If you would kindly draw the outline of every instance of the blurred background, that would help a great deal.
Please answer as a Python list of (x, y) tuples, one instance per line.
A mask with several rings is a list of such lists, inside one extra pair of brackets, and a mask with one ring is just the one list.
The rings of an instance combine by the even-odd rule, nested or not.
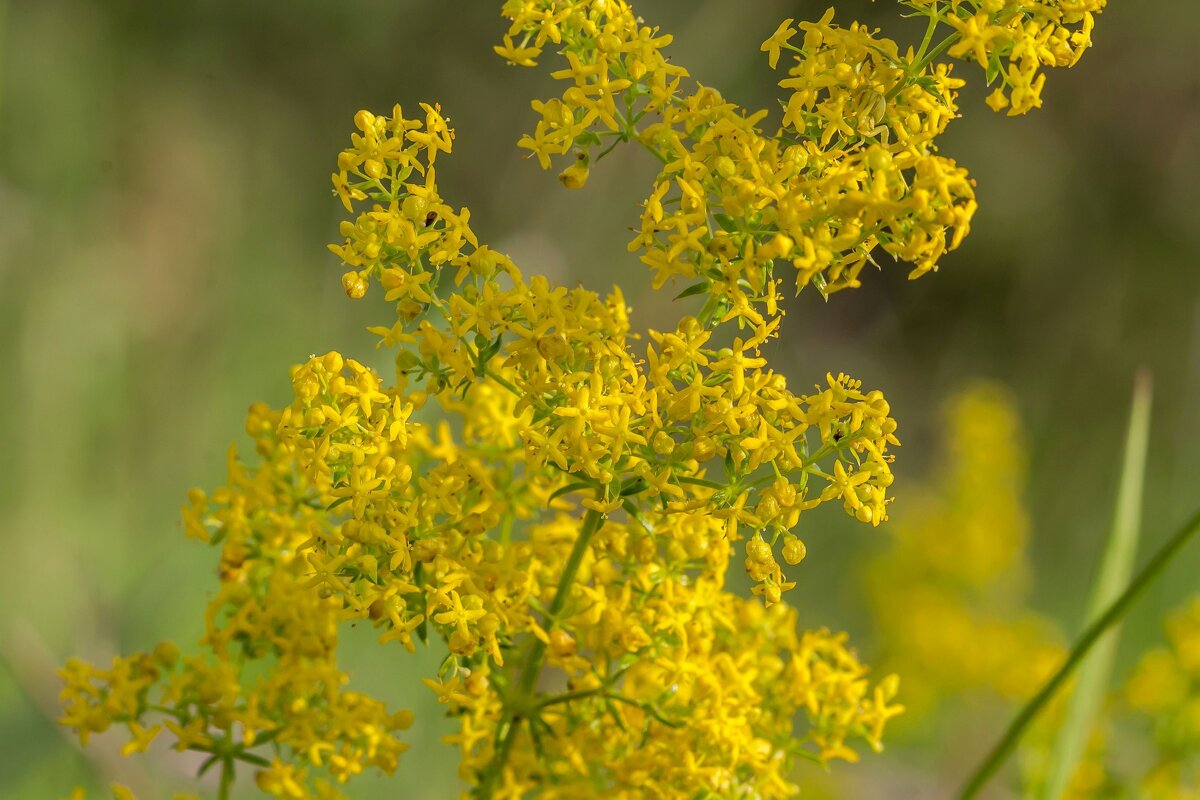
[[(118, 757), (120, 738), (101, 737), (84, 753), (57, 727), (56, 666), (72, 653), (99, 660), (171, 637), (186, 647), (200, 636), (205, 598), (214, 585), (215, 553), (183, 537), (177, 511), (189, 486), (216, 486), (251, 401), (287, 402), (289, 365), (332, 347), (385, 367), (364, 327), (387, 314), (379, 303), (353, 304), (341, 292), (337, 260), (325, 250), (343, 213), (327, 182), (356, 110), (438, 100), (457, 129), (456, 153), (438, 168), (444, 196), (471, 209), (476, 233), (530, 272), (602, 290), (619, 281), (641, 327), (673, 323), (678, 313), (649, 288), (648, 272), (624, 248), (655, 169), (650, 157), (626, 147), (595, 166), (586, 191), (569, 192), (518, 153), (514, 142), (534, 122), (528, 100), (557, 94), (547, 71), (510, 68), (490, 52), (504, 29), (497, 2), (439, 3), (404, 0), (198, 0), (158, 4), (131, 0), (0, 0), (0, 611), (0, 798), (40, 800), (120, 779), (155, 799), (187, 786), (196, 762), (158, 747), (139, 760)], [(1155, 397), (1142, 553), (1154, 548), (1200, 501), (1200, 51), (1195, 44), (1200, 5), (1151, 0), (1113, 5), (1099, 20), (1094, 48), (1076, 69), (1049, 74), (1044, 109), (1014, 120), (986, 109), (977, 69), (964, 65), (963, 119), (951, 125), (941, 147), (977, 178), (980, 207), (971, 238), (932, 275), (910, 284), (901, 268), (868, 275), (865, 287), (825, 301), (808, 291), (792, 302), (771, 362), (801, 388), (841, 369), (886, 392), (901, 427), (893, 517), (906, 515), (906, 487), (929, 484), (943, 467), (943, 404), (958, 389), (981, 377), (1006, 386), (1023, 425), (1027, 472), (1020, 490), (1031, 526), (1026, 600), (1070, 636), (1081, 627), (1086, 595), (1109, 524), (1133, 376), (1140, 364), (1154, 371)], [(774, 79), (757, 47), (784, 17), (817, 18), (826, 2), (640, 2), (638, 12), (676, 36), (672, 55), (701, 81), (749, 108), (774, 107)], [(434, 669), (434, 654), (375, 650), (369, 631), (345, 643), (355, 683), (418, 715), (410, 754), (395, 785), (364, 779), (354, 797), (446, 798), (456, 791), (453, 755), (437, 741), (450, 727), (417, 677)], [(848, 629), (869, 661), (877, 649), (858, 567), (886, 550), (887, 530), (856, 526), (834, 511), (802, 523), (809, 552), (796, 594), (804, 624)], [(949, 756), (931, 747), (908, 759), (902, 778), (905, 797), (944, 797), (1000, 729), (1008, 712), (983, 714)], [(1126, 627), (1117, 672), (1160, 636), (1160, 617), (1198, 587), (1200, 548), (1194, 548), (1145, 596)], [(838, 20), (865, 19), (905, 43), (921, 36), (891, 3), (841, 0)]]

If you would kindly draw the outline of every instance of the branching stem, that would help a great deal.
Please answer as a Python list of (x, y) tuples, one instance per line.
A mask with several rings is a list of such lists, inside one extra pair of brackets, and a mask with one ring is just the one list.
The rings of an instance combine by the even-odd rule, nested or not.
[[(495, 785), (512, 751), (521, 721), (527, 721), (523, 715), (536, 714), (538, 709), (535, 699), (537, 682), (544, 664), (547, 647), (546, 643), (538, 639), (533, 643), (521, 668), (518, 687), (506, 712), (507, 728), (499, 742), (496, 752), (481, 776), (477, 791), (480, 800), (491, 800)], [(603, 522), (604, 516), (597, 511), (589, 510), (583, 520), (583, 525), (565, 565), (553, 598), (546, 612), (544, 623), (547, 629), (552, 628), (565, 605), (592, 538)]]

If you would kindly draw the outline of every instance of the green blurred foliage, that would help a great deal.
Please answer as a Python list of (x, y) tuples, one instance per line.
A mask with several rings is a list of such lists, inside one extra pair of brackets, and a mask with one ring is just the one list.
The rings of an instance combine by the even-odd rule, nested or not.
[[(104, 738), (84, 755), (56, 727), (56, 664), (72, 653), (99, 659), (170, 636), (186, 646), (202, 631), (201, 609), (214, 581), (215, 554), (183, 539), (176, 512), (189, 485), (216, 486), (251, 401), (285, 402), (288, 365), (335, 347), (380, 364), (364, 325), (379, 318), (380, 303), (352, 304), (341, 293), (335, 259), (324, 250), (342, 213), (327, 181), (356, 110), (438, 100), (458, 130), (455, 154), (438, 170), (445, 196), (472, 209), (475, 231), (531, 272), (602, 288), (619, 281), (642, 327), (666, 320), (669, 294), (651, 294), (646, 272), (624, 247), (655, 168), (644, 153), (620, 149), (594, 169), (586, 192), (568, 193), (513, 146), (532, 118), (527, 101), (553, 92), (546, 70), (510, 69), (490, 52), (502, 29), (497, 3), (417, 3), (410, 0), (198, 0), (164, 3), (117, 0), (0, 0), (0, 539), (6, 564), (0, 602), (0, 796), (20, 800), (64, 796), (74, 783), (118, 779), (165, 798), (166, 787), (184, 787), (196, 761), (158, 748), (144, 760), (123, 760)], [(1200, 499), (1200, 416), (1195, 413), (1200, 378), (1200, 51), (1193, 45), (1200, 7), (1163, 0), (1115, 3), (1099, 21), (1095, 47), (1076, 69), (1051, 74), (1044, 110), (1011, 121), (986, 110), (977, 71), (959, 66), (971, 82), (942, 148), (976, 176), (981, 207), (972, 235), (937, 274), (909, 284), (900, 268), (869, 275), (865, 288), (824, 301), (808, 292), (793, 302), (772, 362), (800, 387), (841, 369), (885, 390), (903, 427), (896, 493), (934, 467), (940, 401), (971, 376), (999, 379), (1018, 396), (1033, 449), (1030, 492), (1037, 605), (1075, 631), (1108, 526), (1131, 380), (1138, 364), (1153, 368), (1157, 386), (1144, 527), (1148, 550)], [(774, 105), (773, 80), (757, 47), (783, 17), (815, 18), (824, 8), (813, 2), (687, 3), (641, 0), (638, 11), (676, 36), (673, 56), (699, 79), (749, 107)], [(355, 797), (446, 798), (456, 784), (451, 753), (436, 742), (448, 727), (418, 677), (432, 671), (431, 657), (375, 648), (369, 631), (350, 631), (346, 648), (357, 683), (418, 714), (411, 754), (392, 788), (367, 780)], [(854, 564), (880, 546), (879, 534), (817, 512), (803, 530), (810, 550), (796, 595), (805, 624), (846, 627), (871, 651)], [(876, 767), (904, 797), (943, 796), (998, 729), (999, 716), (944, 754), (912, 752)], [(1120, 666), (1156, 635), (1160, 612), (1194, 588), (1200, 554), (1191, 553), (1149, 594), (1126, 627)], [(889, 2), (839, 3), (839, 19), (863, 18), (903, 41), (920, 36)]]

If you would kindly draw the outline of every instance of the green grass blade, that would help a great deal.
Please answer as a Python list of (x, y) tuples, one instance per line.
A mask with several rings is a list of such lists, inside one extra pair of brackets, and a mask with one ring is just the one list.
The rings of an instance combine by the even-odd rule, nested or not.
[[(1133, 571), (1140, 532), (1140, 519), (1150, 424), (1152, 393), (1152, 381), (1148, 372), (1140, 371), (1136, 376), (1112, 527), (1098, 573), (1094, 581), (1085, 619), (1087, 625), (1099, 618), (1107, 607), (1121, 594)], [(1047, 778), (1040, 795), (1043, 800), (1059, 800), (1065, 793), (1072, 775), (1083, 754), (1097, 714), (1106, 694), (1119, 639), (1120, 625), (1115, 625), (1097, 641), (1093, 650), (1080, 667), (1077, 682), (1069, 701), (1062, 726), (1055, 741)]]
[(1005, 732), (968, 778), (958, 796), (960, 800), (968, 800), (975, 797), (994, 775), (1010, 754), (1030, 724), (1053, 697), (1106, 631), (1120, 621), (1149, 585), (1153, 583), (1200, 531), (1200, 510), (1196, 510), (1167, 540), (1150, 558), (1125, 589), (1094, 623), (1088, 627), (1073, 646), (1062, 665), (1016, 715)]

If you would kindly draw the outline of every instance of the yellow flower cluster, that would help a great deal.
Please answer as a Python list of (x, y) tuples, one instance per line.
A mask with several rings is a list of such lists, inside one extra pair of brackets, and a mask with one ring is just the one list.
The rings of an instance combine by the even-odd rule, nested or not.
[(439, 109), (422, 103), (426, 120), (406, 120), (398, 104), (390, 118), (362, 111), (354, 117), (358, 132), (352, 136), (352, 147), (339, 154), (338, 171), (332, 175), (334, 189), (348, 212), (356, 201), (372, 200), (371, 209), (340, 226), (346, 242), (329, 248), (354, 270), (343, 274), (342, 284), (349, 297), (362, 298), (372, 277), (379, 279), (387, 291), (387, 299), (397, 301), (400, 315), (413, 320), (436, 289), (440, 271), (431, 268), (452, 265), (461, 270), (491, 268), (486, 251), (469, 264), (462, 252), (464, 245), (478, 244), (469, 226), (469, 212), (464, 208), (457, 213), (437, 195), (435, 163), (438, 152), (450, 152), (453, 135)]
[(1009, 399), (997, 386), (982, 383), (965, 388), (949, 403), (944, 423), (948, 446), (939, 480), (921, 497), (918, 490), (909, 495), (913, 509), (895, 521), (893, 545), (867, 565), (867, 592), (889, 668), (905, 677), (905, 703), (915, 717), (935, 711), (943, 701), (971, 690), (990, 689), (1013, 701), (1028, 697), (1060, 662), (1064, 654), (1048, 622), (1033, 612), (1014, 605), (1028, 568), (1025, 558), (1028, 524), (1021, 500), (1024, 480), (1024, 459), (1019, 421)]
[[(856, 760), (847, 737), (858, 736), (877, 749), (884, 725), (900, 708), (891, 702), (896, 690), (895, 676), (872, 688), (843, 636), (820, 630), (797, 634), (794, 610), (779, 604), (768, 610), (755, 601), (736, 598), (713, 583), (660, 578), (651, 568), (619, 569), (613, 552), (630, 538), (626, 529), (605, 527), (596, 546), (608, 555), (580, 572), (587, 584), (572, 593), (553, 631), (534, 631), (546, 643), (548, 669), (542, 678), (561, 690), (528, 698), (512, 676), (499, 673), (451, 678), (433, 686), (452, 713), (462, 716), (461, 731), (447, 740), (463, 749), (462, 777), (479, 781), (480, 795), (522, 796), (539, 786), (547, 797), (604, 797), (689, 796), (706, 789), (716, 796), (792, 797), (797, 790), (790, 775), (794, 758)], [(517, 697), (526, 725), (520, 727), (506, 710), (504, 700)]]
[[(226, 799), (238, 763), (253, 766), (260, 790), (279, 798), (341, 798), (339, 786), (366, 769), (394, 770), (412, 716), (350, 689), (336, 658), (339, 623), (367, 622), (405, 649), (440, 642), (446, 657), (428, 684), (459, 722), (460, 773), (472, 798), (792, 797), (797, 761), (855, 760), (855, 741), (878, 750), (886, 722), (900, 712), (894, 675), (873, 683), (842, 634), (797, 628), (797, 612), (781, 601), (807, 548), (797, 533), (802, 513), (828, 501), (873, 527), (887, 519), (896, 425), (884, 396), (839, 373), (807, 393), (795, 392), (762, 354), (780, 326), (778, 259), (823, 293), (855, 285), (876, 248), (926, 273), (965, 236), (975, 204), (967, 174), (935, 152), (934, 139), (956, 113), (950, 69), (858, 26), (803, 23), (804, 46), (794, 47), (790, 20), (764, 46), (774, 67), (784, 48), (798, 55), (780, 85), (791, 93), (777, 134), (709, 88), (680, 89), (687, 72), (662, 55), (671, 38), (644, 24), (624, 0), (508, 0), (501, 56), (529, 66), (552, 44), (568, 64), (554, 75), (570, 84), (559, 99), (533, 104), (543, 119), (521, 144), (543, 163), (577, 149), (561, 180), (571, 188), (585, 185), (593, 146), (637, 139), (663, 162), (633, 244), (661, 284), (675, 275), (696, 281), (683, 296), (706, 295), (702, 307), (665, 331), (631, 332), (624, 297), (525, 276), (510, 259), (477, 241), (467, 209), (450, 206), (439, 194), (435, 161), (453, 149), (454, 134), (438, 106), (422, 104), (419, 119), (360, 111), (331, 183), (350, 215), (331, 250), (347, 265), (342, 287), (357, 300), (377, 282), (396, 315), (369, 329), (394, 356), (394, 379), (337, 352), (311, 357), (290, 372), (294, 400), (282, 410), (254, 404), (246, 421), (259, 461), (247, 466), (230, 453), (227, 485), (209, 495), (194, 489), (183, 517), (188, 535), (220, 547), (220, 589), (207, 608), (206, 656), (181, 659), (170, 644), (98, 668), (73, 659), (64, 669), (64, 723), (87, 735), (126, 724), (133, 753), (167, 730), (178, 748), (208, 753)], [(990, 529), (970, 538), (973, 559), (955, 560), (950, 579), (971, 563), (988, 577), (995, 546)], [(754, 583), (752, 599), (725, 589), (735, 556)], [(1007, 508), (1004, 494), (981, 504), (980, 521)], [(995, 452), (991, 439), (970, 452)]]
[[(1073, 65), (1089, 44), (1094, 17), (1106, 0), (1037, 0), (1013, 4), (990, 0), (905, 0), (930, 20), (921, 48), (905, 50), (856, 22), (846, 29), (832, 24), (833, 8), (815, 23), (785, 20), (763, 46), (773, 69), (786, 49), (795, 62), (779, 85), (787, 91), (781, 127), (771, 136), (759, 128), (766, 111), (752, 113), (724, 100), (713, 88), (683, 84), (688, 72), (668, 62), (661, 52), (672, 39), (642, 24), (624, 0), (513, 0), (503, 9), (512, 26), (498, 52), (513, 63), (532, 67), (549, 42), (557, 46), (567, 65), (552, 75), (571, 84), (559, 98), (533, 103), (541, 118), (520, 144), (548, 168), (552, 158), (575, 149), (575, 160), (560, 177), (574, 189), (586, 181), (592, 150), (612, 138), (597, 159), (621, 141), (638, 140), (664, 164), (643, 211), (640, 232), (630, 245), (654, 271), (656, 287), (675, 277), (693, 282), (684, 292), (709, 296), (701, 320), (739, 318), (755, 326), (778, 314), (780, 279), (775, 277), (776, 262), (792, 264), (797, 290), (812, 283), (822, 294), (860, 285), (860, 274), (877, 248), (912, 267), (910, 278), (935, 270), (941, 257), (962, 242), (976, 207), (972, 180), (954, 161), (937, 154), (935, 139), (957, 113), (956, 92), (963, 84), (937, 56), (970, 54), (982, 61), (991, 79), (1004, 78), (988, 103), (1020, 114), (1039, 104), (1043, 66)], [(938, 25), (952, 28), (941, 44), (930, 47)]]
[[(687, 315), (671, 333), (651, 331), (643, 359), (634, 354), (624, 300), (618, 288), (605, 298), (587, 289), (553, 287), (540, 275), (528, 281), (511, 261), (452, 228), (438, 228), (413, 252), (381, 230), (377, 252), (392, 254), (387, 265), (369, 268), (398, 306), (395, 324), (373, 327), (384, 345), (397, 347), (398, 388), (388, 397), (356, 365), (353, 382), (353, 423), (367, 395), (380, 404), (370, 430), (372, 457), (345, 472), (352, 480), (330, 499), (355, 498), (354, 514), (396, 502), (409, 530), (441, 524), (408, 516), (429, 497), (430, 487), (415, 487), (413, 502), (395, 484), (413, 477), (400, 461), (388, 466), (402, 471), (379, 485), (374, 462), (396, 449), (389, 437), (406, 437), (408, 413), (430, 396), (456, 398), (444, 411), (462, 411), (471, 424), (488, 422), (479, 442), (504, 463), (517, 505), (534, 510), (562, 492), (585, 492), (583, 507), (605, 514), (634, 503), (673, 516), (714, 515), (725, 523), (716, 535), (736, 540), (749, 530), (749, 567), (770, 603), (788, 586), (769, 547), (796, 525), (801, 511), (835, 498), (861, 521), (877, 524), (886, 519), (887, 490), (892, 481), (888, 448), (898, 444), (887, 400), (845, 376), (827, 376), (827, 385), (806, 396), (791, 392), (784, 377), (769, 369), (759, 351), (777, 331), (777, 317), (726, 347), (712, 347), (713, 326)], [(294, 381), (302, 405), (289, 412), (287, 425), (300, 429), (308, 417), (344, 431), (341, 406), (327, 416), (328, 399), (303, 396), (326, 382), (324, 363), (341, 357), (333, 354), (300, 369)], [(457, 290), (446, 297), (405, 286), (434, 286), (431, 252), (445, 252), (445, 239), (454, 239)], [(344, 163), (364, 161), (372, 151), (402, 152), (402, 144), (354, 137), (355, 147), (342, 154)], [(371, 123), (399, 140), (412, 135), (410, 124), (374, 116)], [(450, 487), (465, 481), (437, 473), (436, 485)], [(329, 437), (306, 428), (310, 449)], [(357, 254), (353, 231), (338, 252)], [(384, 156), (384, 171), (393, 175), (405, 168)], [(422, 190), (437, 198), (429, 167)], [(379, 200), (358, 218), (385, 213)], [(496, 524), (497, 511), (483, 523), (485, 530)], [(415, 381), (423, 388), (405, 393)], [(352, 448), (367, 447), (360, 437)]]
[(1152, 800), (1195, 800), (1200, 797), (1200, 773), (1196, 768), (1196, 760), (1200, 753), (1200, 596), (1196, 596), (1186, 605), (1168, 617), (1166, 623), (1167, 644), (1145, 654), (1129, 678), (1123, 693), (1125, 702), (1134, 711), (1153, 719), (1158, 761), (1142, 781), (1140, 796)]
[[(619, 141), (638, 140), (662, 162), (662, 169), (645, 204), (640, 231), (630, 245), (654, 271), (656, 287), (675, 277), (695, 282), (684, 293), (708, 295), (701, 321), (737, 319), (756, 327), (778, 315), (780, 280), (773, 277), (776, 260), (794, 266), (796, 289), (812, 284), (823, 293), (859, 285), (859, 275), (876, 247), (913, 265), (913, 277), (935, 268), (941, 255), (961, 242), (975, 208), (972, 185), (963, 169), (934, 153), (933, 139), (955, 114), (954, 94), (961, 82), (951, 79), (946, 65), (914, 64), (914, 53), (901, 58), (896, 44), (858, 25), (845, 30), (829, 24), (832, 11), (817, 23), (804, 23), (805, 47), (782, 87), (791, 90), (781, 130), (771, 136), (758, 127), (766, 112), (748, 113), (708, 87), (680, 88), (687, 72), (667, 62), (660, 51), (671, 39), (640, 25), (625, 2), (523, 2), (505, 6), (513, 25), (501, 53), (514, 62), (531, 66), (547, 40), (559, 45), (569, 67), (552, 74), (573, 83), (560, 98), (533, 104), (543, 118), (521, 142), (547, 168), (552, 157), (576, 148), (576, 161), (562, 177), (570, 185), (605, 137), (614, 139), (601, 156)], [(795, 30), (789, 19), (765, 45), (773, 67)], [(516, 58), (510, 45), (518, 33), (535, 44)]]
[(1044, 68), (1074, 66), (1092, 43), (1093, 18), (1104, 9), (1108, 0), (1019, 0), (1015, 2), (1000, 0), (900, 0), (906, 5), (929, 17), (932, 25), (942, 21), (954, 31), (938, 48), (950, 56), (975, 61), (985, 70), (989, 85), (999, 78), (1000, 84), (987, 99), (988, 105), (997, 111), (1007, 108), (1009, 116), (1023, 114), (1042, 105), (1041, 93), (1045, 82)]
[[(798, 564), (806, 548), (793, 532), (802, 511), (835, 499), (858, 519), (876, 524), (885, 519), (895, 425), (884, 398), (845, 376), (831, 376), (810, 395), (794, 395), (758, 352), (777, 329), (777, 318), (727, 347), (711, 346), (712, 325), (685, 316), (672, 332), (650, 331), (643, 359), (634, 355), (623, 296), (552, 286), (541, 276), (527, 281), (511, 261), (462, 236), (455, 292), (397, 296), (397, 322), (372, 328), (396, 352), (397, 384), (347, 438), (358, 461), (337, 467), (329, 437), (377, 386), (346, 380), (359, 393), (340, 401), (323, 391), (340, 356), (316, 358), (296, 372), (297, 404), (283, 414), (283, 430), (323, 463), (319, 505), (349, 513), (339, 532), (313, 544), (309, 562), (344, 597), (346, 613), (372, 615), (391, 637), (413, 646), (411, 633), (431, 626), (446, 640), (450, 654), (433, 689), (461, 720), (462, 775), (484, 796), (506, 796), (551, 782), (564, 797), (592, 791), (634, 792), (652, 779), (667, 794), (705, 785), (753, 787), (764, 796), (789, 796), (788, 766), (801, 753), (823, 760), (853, 757), (847, 738), (858, 734), (875, 747), (893, 706), (894, 679), (873, 688), (842, 637), (819, 631), (797, 636), (793, 613), (739, 600), (722, 589), (736, 540), (745, 539), (745, 567), (769, 607), (791, 586), (776, 557)], [(392, 268), (422, 278), (434, 270), (383, 234), (379, 252), (399, 254), (376, 274), (386, 291)], [(409, 425), (408, 411), (435, 397), (442, 413), (461, 420), (461, 427)], [(401, 139), (409, 125), (375, 117), (375, 124)], [(365, 161), (364, 143), (356, 136), (345, 162)], [(695, 753), (695, 759), (664, 769), (669, 752)], [(545, 697), (536, 689), (547, 680), (565, 689)], [(444, 234), (436, 231), (421, 247), (436, 251)], [(346, 567), (369, 558), (370, 576)], [(570, 513), (573, 496), (585, 514), (582, 523)], [(798, 731), (792, 720), (801, 711), (809, 721)], [(438, 196), (427, 170), (424, 190)], [(385, 173), (400, 170), (385, 158)]]
[(116, 658), (106, 670), (73, 659), (62, 669), (64, 724), (76, 728), (82, 740), (115, 724), (127, 726), (130, 736), (123, 753), (142, 752), (159, 734), (168, 733), (175, 748), (209, 754), (205, 769), (217, 765), (231, 775), (236, 761), (260, 768), (259, 785), (280, 797), (336, 797), (333, 787), (372, 766), (390, 774), (406, 746), (396, 735), (412, 723), (409, 711), (389, 712), (381, 701), (343, 688), (349, 678), (337, 665), (338, 624), (344, 606), (312, 568), (302, 546), (329, 526), (328, 513), (311, 503), (314, 491), (303, 469), (282, 470), (299, 450), (274, 435), (282, 417), (257, 404), (251, 411), (248, 431), (255, 437), (263, 465), (249, 470), (230, 451), (228, 484), (208, 497), (194, 489), (184, 516), (188, 533), (221, 546), (220, 587), (206, 610), (205, 657), (180, 659), (177, 647), (163, 642), (151, 652)]
[[(184, 510), (185, 530), (220, 546), (222, 588), (208, 611), (210, 660), (188, 659), (178, 673), (142, 668), (130, 685), (121, 676), (136, 666), (158, 663), (143, 654), (105, 672), (73, 661), (66, 670), (67, 722), (85, 734), (116, 722), (147, 738), (145, 714), (164, 713), (177, 747), (262, 767), (256, 780), (266, 792), (282, 797), (337, 796), (315, 771), (323, 768), (337, 784), (370, 765), (390, 772), (402, 747), (392, 733), (409, 722), (405, 713), (388, 715), (376, 701), (338, 689), (345, 677), (334, 666), (338, 621), (364, 619), (413, 650), (431, 631), (445, 642), (448, 655), (437, 680), (429, 682), (462, 721), (463, 776), (487, 797), (550, 784), (632, 792), (653, 774), (664, 793), (701, 785), (748, 787), (766, 797), (790, 796), (790, 767), (798, 758), (851, 759), (856, 736), (876, 748), (886, 720), (897, 713), (894, 678), (872, 686), (844, 638), (821, 630), (797, 634), (793, 611), (771, 609), (722, 589), (737, 541), (745, 541), (745, 566), (768, 607), (795, 583), (785, 578), (776, 554), (794, 565), (805, 555), (794, 530), (804, 509), (838, 500), (858, 520), (877, 524), (886, 518), (890, 448), (898, 444), (887, 401), (839, 374), (804, 396), (768, 368), (758, 349), (774, 334), (777, 321), (727, 347), (711, 346), (712, 329), (689, 315), (670, 333), (651, 332), (642, 358), (633, 353), (626, 308), (619, 289), (605, 298), (584, 289), (553, 288), (543, 277), (527, 281), (507, 258), (479, 245), (465, 228), (466, 212), (452, 215), (439, 198), (431, 162), (437, 151), (410, 142), (422, 130), (439, 130), (445, 124), (433, 108), (425, 124), (359, 113), (359, 132), (339, 162), (350, 171), (378, 156), (382, 176), (424, 175), (420, 186), (389, 183), (380, 198), (339, 173), (333, 177), (351, 207), (369, 204), (337, 250), (357, 269), (343, 282), (352, 298), (377, 280), (397, 307), (393, 325), (373, 327), (382, 344), (396, 349), (396, 384), (335, 351), (292, 370), (293, 403), (277, 412), (257, 403), (247, 421), (261, 465), (249, 469), (231, 456), (229, 485), (209, 498), (197, 490)], [(412, 225), (379, 221), (420, 196), (436, 217), (412, 240)], [(696, 757), (667, 772), (651, 766), (685, 745)], [(250, 684), (237, 665), (266, 658), (273, 666)], [(457, 289), (447, 297), (437, 291), (437, 274), (455, 265)], [(285, 758), (264, 756), (260, 747), (287, 748)], [(605, 746), (606, 758), (592, 764), (584, 755)]]

